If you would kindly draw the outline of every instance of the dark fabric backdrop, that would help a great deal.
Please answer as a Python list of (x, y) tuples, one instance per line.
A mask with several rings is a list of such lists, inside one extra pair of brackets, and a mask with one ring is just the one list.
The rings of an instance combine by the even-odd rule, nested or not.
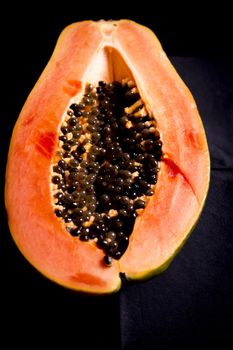
[[(0, 270), (1, 281), (0, 298), (0, 346), (5, 343), (9, 349), (16, 341), (17, 347), (32, 348), (39, 346), (55, 348), (65, 341), (66, 347), (114, 349), (176, 349), (206, 346), (216, 346), (226, 349), (233, 345), (233, 273), (232, 269), (233, 227), (232, 205), (233, 201), (233, 70), (229, 12), (219, 7), (207, 17), (197, 5), (192, 9), (192, 15), (174, 14), (170, 8), (171, 17), (167, 18), (167, 12), (151, 11), (144, 15), (139, 10), (135, 16), (133, 10), (110, 14), (104, 8), (98, 11), (91, 6), (86, 12), (77, 8), (69, 11), (58, 5), (52, 12), (41, 11), (34, 3), (33, 8), (18, 12), (16, 7), (1, 12), (0, 30), (1, 40), (1, 102), (0, 107), (1, 185)], [(52, 52), (56, 39), (62, 28), (71, 22), (88, 18), (130, 18), (147, 25), (157, 33), (166, 51), (170, 56), (176, 68), (193, 93), (200, 111), (206, 131), (210, 149), (212, 166), (210, 188), (204, 211), (196, 228), (187, 243), (165, 273), (143, 283), (126, 285), (119, 294), (101, 298), (82, 296), (58, 286), (49, 281), (32, 268), (19, 252), (11, 239), (4, 210), (4, 176), (7, 153), (13, 126), (25, 100)]]

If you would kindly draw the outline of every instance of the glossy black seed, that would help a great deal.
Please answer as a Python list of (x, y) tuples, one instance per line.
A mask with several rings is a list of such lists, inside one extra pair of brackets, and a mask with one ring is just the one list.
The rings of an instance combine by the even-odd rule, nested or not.
[(139, 155), (136, 154), (134, 159), (135, 159), (136, 162), (141, 163), (144, 161), (144, 155), (142, 154), (137, 154)]
[(129, 203), (126, 205), (125, 206), (125, 207), (128, 213), (132, 213), (134, 211), (134, 207), (133, 204)]
[(80, 159), (80, 156), (78, 152), (76, 151), (72, 151), (71, 154), (79, 163), (83, 160), (82, 156)]
[(70, 186), (68, 187), (67, 192), (71, 194), (72, 192), (73, 194), (74, 190), (75, 192), (78, 186), (78, 182), (76, 180), (75, 183), (74, 183)]
[(89, 161), (90, 162), (94, 162), (96, 160), (96, 156), (94, 154), (90, 153), (87, 155), (88, 162)]
[(126, 235), (123, 231), (119, 231), (118, 233), (117, 231), (117, 239), (118, 243), (122, 238), (125, 239), (123, 237), (127, 236)]
[(72, 146), (78, 143), (76, 142), (78, 141), (76, 141), (72, 139), (68, 140), (67, 139), (67, 143)]
[(84, 208), (84, 207), (86, 204), (86, 200), (84, 199), (80, 199), (78, 202), (78, 207), (80, 208)]
[[(94, 213), (95, 218), (96, 222), (93, 223), (90, 228), (92, 232), (93, 230), (96, 234), (100, 234), (102, 231), (101, 225), (99, 225), (97, 221), (99, 221), (97, 220), (101, 218), (100, 214)], [(97, 216), (99, 215), (99, 217)]]
[(75, 126), (77, 122), (75, 117), (70, 117), (72, 118), (68, 119), (67, 123), (71, 126)]
[(74, 168), (78, 166), (79, 164), (78, 160), (74, 159), (71, 159), (69, 162), (70, 167)]
[(106, 98), (100, 101), (101, 105), (105, 110), (106, 112), (108, 110), (109, 106), (109, 100)]
[(123, 187), (121, 186), (115, 186), (115, 192), (116, 194), (120, 194), (122, 191)]
[[(62, 145), (62, 147), (65, 151), (69, 152), (71, 149), (71, 145), (67, 143), (66, 143)], [(65, 156), (65, 155), (64, 154), (64, 156)]]
[(96, 116), (99, 115), (100, 112), (98, 108), (94, 107), (93, 109), (92, 107), (91, 114), (92, 116)]
[(89, 174), (98, 172), (100, 166), (99, 165), (97, 162), (94, 162), (90, 163), (87, 167)]
[(79, 145), (76, 150), (78, 150), (76, 151), (80, 153), (78, 154), (82, 154), (86, 152), (86, 150), (84, 146), (80, 145)]
[(83, 101), (83, 103), (87, 105), (91, 105), (93, 102), (93, 100), (89, 97), (91, 96), (85, 96), (82, 101)]
[(87, 127), (87, 130), (91, 133), (95, 132), (96, 130), (96, 126), (94, 125), (89, 124)]
[(62, 217), (63, 213), (63, 211), (59, 209), (55, 209), (55, 213), (57, 217)]
[(85, 104), (81, 102), (78, 104), (78, 108), (81, 110), (83, 110), (85, 108)]
[(108, 241), (103, 238), (102, 237), (101, 239), (99, 235), (99, 240), (98, 240), (97, 244), (99, 248), (106, 249), (107, 248), (109, 243), (108, 242)]
[(69, 131), (68, 127), (62, 126), (61, 129), (62, 132), (65, 136)]
[(61, 181), (59, 176), (53, 176), (52, 179), (52, 183), (55, 184), (59, 184), (60, 182)]
[(84, 221), (83, 217), (73, 217), (72, 220), (74, 224), (78, 226), (82, 225)]
[(67, 137), (63, 135), (61, 135), (60, 137), (59, 135), (59, 140), (65, 143), (66, 141), (67, 143)]
[(128, 117), (124, 116), (120, 118), (120, 122), (123, 126), (124, 125), (129, 121)]
[(87, 203), (86, 205), (88, 209), (92, 212), (95, 210), (97, 205), (94, 203)]
[(130, 150), (134, 148), (136, 140), (135, 138), (127, 137), (126, 136), (123, 140), (124, 142), (124, 146), (126, 149), (130, 149)]
[(92, 135), (92, 141), (96, 143), (97, 142), (101, 139), (101, 134), (98, 132), (93, 132)]
[(81, 169), (78, 169), (78, 175), (77, 173), (78, 177), (78, 182), (79, 180), (81, 184), (82, 183), (86, 181), (87, 176), (86, 176), (88, 173), (87, 169), (83, 168), (79, 168)]
[[(102, 88), (98, 87), (97, 88), (96, 90), (98, 95), (98, 100), (101, 101), (105, 98), (105, 94), (101, 91), (103, 91)], [(104, 112), (102, 107), (100, 107), (100, 111), (103, 112)]]
[(109, 250), (112, 252), (118, 248), (118, 244), (117, 241), (110, 241), (109, 244)]
[[(92, 185), (89, 185), (86, 189), (87, 195), (88, 193), (91, 194), (94, 192), (94, 185), (90, 184)], [(93, 183), (91, 182), (95, 180), (95, 175), (92, 176), (91, 174), (88, 178), (90, 178), (90, 182)], [(95, 195), (91, 196), (94, 197), (95, 197)]]
[(140, 188), (146, 191), (146, 190), (150, 189), (150, 184), (144, 180), (140, 180), (139, 183)]
[(154, 130), (154, 127), (153, 129), (151, 128), (148, 130), (152, 133), (155, 140), (159, 140), (160, 138), (160, 134), (158, 130)]
[(98, 234), (93, 230), (93, 226), (94, 225), (90, 226), (90, 230), (89, 237), (90, 239), (94, 239), (97, 238)]
[(112, 257), (108, 255), (105, 255), (104, 258), (104, 262), (106, 266), (111, 266), (112, 264)]
[(80, 136), (80, 132), (76, 131), (74, 131), (72, 132), (73, 136), (74, 139), (78, 139)]
[(156, 184), (157, 182), (157, 178), (156, 174), (152, 175), (151, 175), (147, 177), (147, 179), (148, 183), (152, 184)]
[(92, 84), (88, 84), (86, 87), (86, 91), (88, 94), (93, 90), (94, 86)]
[(64, 197), (64, 199), (65, 203), (69, 203), (68, 204), (72, 203), (73, 199), (72, 195), (70, 194), (66, 194)]
[(78, 104), (75, 103), (69, 106), (71, 107), (68, 107), (74, 111), (78, 109), (79, 109)]
[(141, 122), (139, 122), (138, 124), (137, 122), (135, 129), (137, 132), (141, 132), (145, 127), (145, 124)]
[(81, 217), (83, 214), (83, 210), (80, 208), (78, 208), (74, 210), (73, 213), (76, 217)]
[(144, 152), (141, 145), (139, 144), (135, 144), (133, 148), (133, 152), (137, 153), (138, 154), (143, 153)]
[(127, 210), (123, 209), (120, 209), (118, 212), (120, 217), (125, 218), (129, 215), (128, 214)]
[(76, 167), (69, 167), (70, 175), (73, 174), (78, 175), (76, 176), (80, 175), (78, 173), (79, 169)]
[(84, 233), (81, 233), (79, 237), (80, 240), (83, 241), (88, 241), (89, 239), (89, 235)]
[(78, 132), (79, 131), (80, 133), (83, 128), (82, 125), (77, 123), (76, 125), (71, 128), (70, 127), (70, 132), (74, 133), (72, 132)]
[(151, 132), (148, 128), (146, 128), (142, 130), (141, 133), (142, 137), (145, 139), (150, 137), (152, 133)]
[(120, 199), (120, 204), (121, 202), (122, 206), (126, 206), (130, 203), (130, 199), (126, 196), (122, 196)]
[(64, 170), (60, 167), (57, 165), (55, 166), (53, 166), (53, 171), (56, 173), (60, 174), (64, 174)]
[(111, 176), (115, 178), (117, 175), (119, 170), (119, 166), (117, 165), (111, 165), (110, 169), (109, 170)]
[(137, 165), (132, 162), (128, 162), (127, 166), (128, 172), (129, 170), (132, 174), (133, 173), (140, 170), (140, 166), (139, 168), (138, 165)]
[(74, 112), (69, 110), (67, 113), (67, 115), (72, 116), (74, 115)]
[(57, 193), (53, 196), (59, 200), (61, 200), (63, 196), (63, 193), (61, 192), (59, 192)]
[(158, 164), (157, 160), (155, 159), (154, 155), (150, 154), (146, 154), (145, 157), (145, 163), (147, 163), (151, 165), (156, 167)]
[(82, 234), (84, 234), (88, 235), (90, 231), (89, 227), (83, 227), (82, 230)]
[(59, 183), (58, 187), (61, 185), (64, 185), (65, 183), (65, 179), (63, 178), (61, 179), (60, 180), (60, 184)]
[(110, 192), (114, 192), (115, 191), (115, 187), (114, 184), (110, 183), (109, 183), (106, 188), (107, 188), (107, 191)]
[(70, 173), (68, 177), (69, 180), (72, 181), (77, 181), (78, 179), (78, 174), (76, 173)]
[(61, 200), (59, 200), (54, 204), (57, 205), (65, 207), (67, 205), (63, 202), (62, 198)]
[(131, 191), (129, 193), (129, 198), (131, 199), (135, 199), (137, 196), (137, 194), (134, 189), (135, 188), (131, 189)]
[(154, 145), (154, 148), (160, 150), (162, 147), (162, 141), (156, 141)]
[(67, 164), (62, 158), (60, 161), (59, 159), (58, 165), (60, 168), (65, 169), (67, 168)]
[(160, 150), (156, 150), (155, 157), (155, 159), (159, 161), (160, 159), (161, 161), (162, 153), (161, 148)]
[(115, 218), (113, 218), (112, 223), (113, 228), (117, 230), (118, 230), (122, 229), (123, 225), (123, 223), (121, 219), (117, 217)]
[(124, 187), (126, 190), (130, 190), (132, 186), (133, 180), (130, 178), (128, 178), (124, 180)]
[(72, 203), (70, 205), (71, 208), (74, 209), (78, 207), (78, 202), (72, 201)]
[(136, 138), (136, 142), (139, 143), (140, 143), (145, 139), (140, 135), (142, 134), (138, 134)]
[(115, 181), (115, 186), (123, 186), (124, 182), (124, 179), (122, 178), (117, 178)]
[(130, 161), (130, 154), (125, 152), (123, 153), (122, 154), (122, 160), (126, 162)]
[(105, 228), (107, 228), (111, 226), (111, 217), (110, 216), (106, 214), (103, 218), (103, 222), (105, 226)]
[(149, 151), (153, 149), (154, 145), (155, 145), (154, 140), (150, 139), (147, 139), (144, 143), (143, 147), (144, 147), (145, 150)]
[(78, 237), (80, 234), (81, 230), (82, 229), (78, 227), (76, 228), (69, 229), (71, 230), (69, 231), (72, 236), (74, 237)]
[(107, 137), (104, 139), (104, 143), (109, 147), (110, 146), (112, 146), (112, 141), (111, 137), (107, 136), (109, 137)]
[(67, 223), (72, 221), (72, 218), (67, 214), (66, 213), (63, 217), (64, 221)]
[(139, 199), (135, 201), (134, 204), (134, 209), (141, 209), (145, 208), (145, 201), (140, 199)]
[(121, 258), (122, 254), (121, 252), (117, 250), (118, 251), (113, 251), (112, 253), (112, 257), (117, 260), (119, 260)]
[(99, 156), (100, 160), (104, 158), (102, 157), (105, 157), (106, 153), (106, 149), (104, 148), (99, 148), (97, 154)]
[(135, 92), (131, 90), (130, 90), (125, 93), (126, 100), (127, 99), (131, 102), (129, 103), (133, 103), (137, 101), (140, 97), (139, 93)]
[(110, 231), (106, 232), (105, 236), (107, 240), (112, 241), (114, 241), (115, 240), (117, 235), (116, 234), (114, 231)]
[(151, 189), (149, 189), (145, 191), (145, 195), (148, 196), (152, 196), (154, 193), (155, 192)]
[(99, 81), (98, 84), (100, 87), (105, 87), (106, 86), (106, 82), (102, 81)]
[(92, 212), (88, 210), (87, 209), (84, 213), (84, 217), (85, 221), (89, 221), (92, 214)]
[(110, 196), (107, 194), (102, 194), (100, 198), (101, 202), (104, 204), (108, 204), (110, 201)]
[(65, 184), (61, 184), (57, 187), (63, 191), (66, 191), (67, 189), (67, 185)]
[(121, 171), (120, 169), (118, 174), (120, 174), (118, 175), (125, 179), (131, 177), (131, 172), (130, 171), (121, 169)]
[(74, 112), (75, 117), (77, 117), (78, 119), (78, 117), (82, 116), (82, 111), (81, 113), (80, 109), (76, 109)]

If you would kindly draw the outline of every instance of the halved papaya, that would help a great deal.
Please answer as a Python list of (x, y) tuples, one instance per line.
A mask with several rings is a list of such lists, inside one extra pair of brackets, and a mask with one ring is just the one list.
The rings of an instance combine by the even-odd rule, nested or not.
[[(157, 38), (149, 29), (129, 20), (118, 21), (86, 21), (72, 24), (62, 32), (50, 61), (27, 99), (14, 129), (10, 146), (7, 166), (5, 199), (11, 233), (19, 249), (35, 268), (52, 280), (64, 286), (80, 291), (92, 293), (108, 293), (118, 290), (121, 285), (120, 273), (124, 273), (127, 279), (141, 279), (158, 273), (165, 269), (183, 244), (195, 225), (203, 208), (209, 186), (210, 170), (209, 153), (204, 129), (193, 97), (176, 72), (163, 50)], [(140, 100), (141, 106), (136, 103), (134, 108), (140, 118), (141, 124), (151, 129), (143, 134), (156, 133), (160, 136), (162, 150), (156, 160), (160, 165), (160, 169), (149, 194), (141, 193), (145, 201), (138, 202), (134, 211), (135, 219), (129, 237), (128, 247), (120, 257), (112, 259), (98, 242), (98, 237), (86, 237), (85, 242), (71, 234), (71, 230), (78, 230), (77, 226), (72, 228), (69, 217), (63, 216), (61, 210), (55, 206), (54, 198), (57, 194), (56, 183), (60, 183), (60, 174), (53, 176), (54, 169), (64, 175), (67, 168), (62, 170), (57, 164), (61, 159), (60, 165), (67, 165), (62, 158), (72, 148), (68, 145), (61, 150), (61, 140), (67, 140), (67, 109), (71, 118), (82, 114), (80, 102), (86, 95), (86, 105), (90, 104), (86, 93), (92, 91), (99, 102), (103, 95), (103, 86), (111, 90), (115, 86), (129, 94), (133, 91)], [(138, 139), (141, 143), (138, 149), (148, 146), (154, 139), (158, 148), (158, 140), (153, 136), (150, 141), (145, 141), (139, 131), (141, 126), (129, 118), (133, 108), (127, 107), (120, 110), (125, 113), (120, 122), (136, 132), (126, 141), (133, 143)], [(144, 167), (148, 167), (144, 148), (144, 153), (133, 164), (138, 171), (130, 171), (139, 179), (138, 172), (144, 174), (139, 159), (144, 159)], [(91, 127), (97, 139), (102, 137), (106, 123), (96, 119), (99, 123), (97, 134), (95, 127)], [(80, 158), (81, 149), (73, 163), (82, 161), (88, 167), (88, 158)], [(114, 108), (118, 108), (119, 98), (114, 95)], [(75, 194), (79, 195), (80, 183), (76, 181)], [(113, 125), (119, 129), (118, 120), (116, 115)], [(85, 115), (94, 114), (93, 109), (88, 108)], [(130, 201), (137, 200), (141, 196), (137, 194)], [(117, 210), (109, 207), (115, 217)], [(98, 213), (102, 220), (108, 215)], [(115, 138), (119, 141), (122, 128)], [(80, 148), (81, 137), (75, 146)], [(127, 229), (127, 212), (124, 226)], [(92, 184), (92, 190), (97, 191), (96, 186)], [(124, 150), (126, 138), (121, 145)], [(125, 163), (121, 161), (114, 169)], [(111, 156), (116, 153), (113, 146)], [(98, 169), (103, 168), (104, 159)], [(79, 208), (79, 214), (86, 208)], [(108, 119), (108, 127), (113, 127)], [(79, 127), (84, 128), (83, 120)], [(123, 205), (122, 215), (126, 212)], [(86, 231), (90, 230), (86, 224)], [(124, 186), (124, 191), (129, 192)]]

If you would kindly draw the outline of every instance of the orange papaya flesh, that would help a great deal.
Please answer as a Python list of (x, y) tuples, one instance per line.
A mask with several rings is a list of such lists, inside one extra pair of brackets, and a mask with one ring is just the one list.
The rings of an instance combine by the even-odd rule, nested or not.
[[(100, 22), (86, 21), (72, 24), (62, 32), (50, 61), (26, 101), (13, 132), (7, 163), (5, 199), (11, 233), (19, 249), (35, 268), (52, 280), (66, 287), (85, 292), (102, 294), (118, 290), (121, 285), (120, 273), (124, 273), (128, 279), (141, 279), (164, 270), (183, 244), (197, 221), (203, 208), (209, 186), (210, 166), (209, 153), (204, 129), (195, 102), (190, 92), (172, 66), (155, 35), (147, 28), (128, 20)], [(60, 219), (55, 216), (51, 190), (51, 164), (56, 154), (58, 142), (58, 134), (64, 114), (72, 102), (80, 100), (87, 83), (97, 84), (101, 80), (108, 82), (121, 81), (126, 78), (133, 80), (147, 109), (157, 119), (157, 126), (163, 142), (163, 153), (158, 180), (154, 193), (143, 212), (136, 219), (128, 248), (120, 260), (114, 260), (110, 268), (103, 264), (104, 252), (91, 242), (82, 242), (68, 233)]]

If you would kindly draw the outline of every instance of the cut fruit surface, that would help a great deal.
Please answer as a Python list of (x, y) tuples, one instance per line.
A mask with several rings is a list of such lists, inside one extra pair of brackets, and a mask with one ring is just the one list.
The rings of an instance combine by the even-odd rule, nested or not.
[[(62, 32), (50, 61), (27, 99), (14, 129), (9, 152), (6, 176), (6, 190), (5, 199), (11, 233), (19, 249), (35, 268), (52, 280), (66, 287), (89, 293), (108, 293), (118, 290), (121, 284), (120, 273), (124, 273), (128, 279), (141, 279), (159, 272), (166, 268), (192, 230), (202, 211), (209, 186), (210, 166), (209, 153), (204, 129), (193, 97), (172, 66), (155, 35), (147, 28), (128, 20), (117, 21), (81, 22), (70, 25)], [(89, 230), (97, 217), (104, 222), (95, 235), (90, 236)], [(133, 216), (135, 216), (131, 232), (125, 233)], [(120, 250), (124, 236), (127, 236), (127, 248)], [(126, 103), (129, 94), (138, 97)], [(103, 149), (101, 157), (92, 148)], [(84, 168), (82, 180), (75, 177)], [(105, 171), (104, 167), (112, 170), (111, 176)], [(103, 182), (107, 183), (107, 191), (103, 190)], [(77, 233), (80, 227), (86, 232)], [(118, 146), (119, 158), (115, 157)]]

